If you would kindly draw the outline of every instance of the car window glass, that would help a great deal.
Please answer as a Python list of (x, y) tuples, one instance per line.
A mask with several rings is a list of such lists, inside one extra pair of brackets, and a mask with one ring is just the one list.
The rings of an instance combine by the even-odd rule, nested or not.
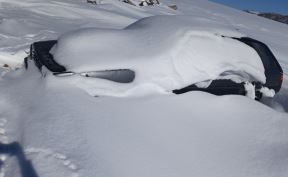
[(80, 74), (83, 76), (88, 77), (92, 77), (96, 78), (105, 79), (116, 82), (121, 83), (129, 83), (133, 82), (133, 81), (135, 77), (135, 72), (131, 70), (127, 69), (118, 69), (114, 70), (108, 70), (98, 71), (94, 71), (84, 72)]

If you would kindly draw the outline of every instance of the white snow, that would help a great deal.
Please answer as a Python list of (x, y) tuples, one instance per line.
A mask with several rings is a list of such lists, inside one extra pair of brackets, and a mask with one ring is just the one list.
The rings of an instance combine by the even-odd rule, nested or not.
[(272, 89), (270, 89), (266, 87), (262, 87), (260, 90), (260, 92), (264, 95), (262, 96), (269, 97), (274, 97), (275, 95), (275, 91)]
[[(9, 64), (11, 68), (21, 67), (23, 56), (32, 42), (40, 40), (56, 39), (66, 32), (88, 27), (98, 27), (111, 34), (127, 31), (141, 31), (137, 25), (128, 26), (140, 18), (156, 15), (173, 15), (177, 14), (192, 15), (192, 21), (197, 21), (207, 25), (205, 36), (209, 39), (223, 39), (213, 35), (225, 25), (225, 33), (230, 32), (247, 35), (268, 44), (284, 69), (284, 80), (282, 90), (272, 99), (264, 99), (263, 104), (242, 96), (216, 96), (200, 92), (192, 92), (181, 95), (162, 95), (156, 94), (143, 97), (124, 98), (108, 97), (92, 97), (76, 87), (75, 83), (62, 78), (41, 75), (36, 68), (31, 67), (26, 71), (22, 68), (8, 72), (7, 68), (0, 68), (0, 117), (1, 143), (19, 142), (27, 159), (31, 161), (39, 177), (99, 177), (192, 177), (231, 177), (287, 177), (288, 173), (288, 128), (287, 112), (288, 108), (288, 84), (287, 80), (288, 68), (288, 35), (288, 26), (203, 0), (162, 0), (160, 5), (142, 8), (112, 0), (102, 0), (100, 5), (92, 5), (83, 0), (0, 0), (0, 65)], [(9, 155), (1, 152), (1, 159), (5, 160), (1, 168), (0, 175), (7, 177), (22, 177), (18, 162), (14, 154)], [(168, 8), (171, 3), (179, 6), (177, 11)], [(155, 31), (155, 35), (161, 37), (162, 31)], [(162, 49), (176, 44), (163, 44)], [(135, 47), (143, 45), (137, 41)], [(150, 85), (151, 90), (155, 90), (154, 85)], [(121, 36), (114, 36), (117, 41)], [(109, 56), (104, 51), (102, 55)], [(124, 36), (125, 40), (131, 39)]]
[[(77, 83), (92, 95), (106, 95), (121, 96), (129, 94), (135, 95), (139, 95), (139, 89), (145, 90), (155, 87), (155, 91), (162, 90), (167, 92), (177, 89), (183, 88), (189, 85), (218, 78), (225, 73), (228, 80), (236, 76), (240, 76), (241, 81), (251, 81), (255, 80), (264, 83), (266, 82), (263, 65), (260, 58), (254, 49), (236, 40), (229, 38), (228, 36), (235, 37), (244, 36), (235, 30), (231, 30), (226, 26), (218, 24), (217, 21), (206, 21), (206, 19), (198, 18), (191, 16), (157, 16), (142, 19), (130, 25), (123, 30), (115, 30), (91, 28), (87, 29), (83, 29), (61, 36), (56, 46), (52, 50), (55, 60), (66, 67), (68, 71), (79, 72), (103, 70), (124, 69), (130, 69), (136, 72), (136, 76), (135, 81), (129, 85), (117, 84), (104, 81), (93, 81), (97, 79), (88, 79), (89, 81), (81, 81), (81, 78), (77, 79)], [(93, 86), (87, 85), (90, 82)], [(120, 91), (116, 90), (118, 86)], [(234, 74), (227, 74), (229, 72)]]
[(256, 98), (255, 87), (252, 83), (246, 82), (244, 86), (246, 91), (246, 96), (250, 98), (255, 99)]
[[(21, 141), (24, 148), (26, 148), (27, 157), (31, 159), (40, 176), (71, 176), (76, 174), (80, 176), (111, 176), (123, 177), (180, 176), (187, 177), (192, 175), (197, 177), (212, 176), (220, 177), (228, 175), (254, 177), (285, 177), (287, 173), (287, 129), (288, 123), (287, 114), (277, 112), (262, 104), (242, 96), (229, 96), (219, 97), (200, 92), (195, 92), (182, 95), (168, 96), (154, 96), (138, 98), (122, 99), (110, 97), (102, 97), (94, 98), (63, 82), (56, 79), (48, 84), (32, 72), (17, 71), (22, 77), (13, 79), (18, 84), (26, 87), (21, 88), (21, 97), (12, 99), (6, 98), (20, 93), (12, 87), (16, 86), (10, 82), (14, 75), (7, 74), (5, 81), (0, 85), (11, 84), (3, 88), (0, 97), (7, 103), (1, 107), (4, 112), (3, 116), (9, 117), (8, 128), (9, 141)], [(76, 166), (77, 170), (69, 168), (65, 159)], [(16, 108), (20, 112), (14, 114), (8, 111)], [(57, 153), (66, 158), (62, 160)]]

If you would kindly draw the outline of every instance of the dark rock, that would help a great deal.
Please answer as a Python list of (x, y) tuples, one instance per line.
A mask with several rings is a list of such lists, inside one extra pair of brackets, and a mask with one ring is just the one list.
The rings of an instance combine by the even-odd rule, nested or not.
[(287, 15), (283, 15), (275, 13), (262, 13), (254, 11), (247, 10), (243, 10), (248, 13), (253, 14), (269, 19), (283, 23), (288, 24), (288, 17)]
[(178, 9), (177, 5), (170, 5), (169, 7), (174, 10), (177, 10)]
[(158, 4), (160, 4), (160, 1), (158, 0), (144, 0), (140, 1), (136, 2), (138, 1), (124, 0), (119, 0), (126, 3), (127, 3), (131, 5), (138, 6), (152, 6)]
[(9, 68), (10, 66), (8, 64), (4, 64), (3, 67), (5, 68)]
[(282, 23), (288, 24), (288, 16), (286, 16), (274, 13), (261, 13), (257, 15), (259, 15), (259, 16), (274, 20)]
[(87, 0), (87, 3), (89, 3), (97, 5), (97, 4), (96, 0)]

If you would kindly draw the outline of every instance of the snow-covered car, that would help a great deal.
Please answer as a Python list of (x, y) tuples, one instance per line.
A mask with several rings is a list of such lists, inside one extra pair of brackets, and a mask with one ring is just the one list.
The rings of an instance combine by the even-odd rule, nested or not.
[(44, 66), (56, 76), (72, 80), (74, 84), (85, 90), (93, 96), (104, 95), (123, 96), (155, 92), (180, 94), (190, 91), (203, 91), (218, 95), (234, 94), (245, 95), (258, 99), (265, 95), (271, 97), (280, 90), (283, 78), (283, 72), (275, 57), (267, 45), (257, 40), (248, 37), (234, 30), (218, 24), (210, 24), (208, 29), (204, 19), (192, 19), (188, 16), (157, 16), (142, 19), (121, 30), (101, 29), (90, 28), (71, 32), (62, 36), (57, 40), (35, 42), (31, 46), (30, 54), (25, 61), (27, 69), (32, 59), (40, 70)]

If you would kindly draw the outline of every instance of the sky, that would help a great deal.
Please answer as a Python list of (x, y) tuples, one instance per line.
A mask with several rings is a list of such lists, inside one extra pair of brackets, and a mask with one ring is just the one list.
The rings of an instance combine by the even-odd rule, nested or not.
[(235, 8), (242, 10), (254, 10), (260, 12), (274, 12), (279, 13), (284, 15), (288, 15), (288, 0), (209, 0), (211, 1), (219, 3)]

